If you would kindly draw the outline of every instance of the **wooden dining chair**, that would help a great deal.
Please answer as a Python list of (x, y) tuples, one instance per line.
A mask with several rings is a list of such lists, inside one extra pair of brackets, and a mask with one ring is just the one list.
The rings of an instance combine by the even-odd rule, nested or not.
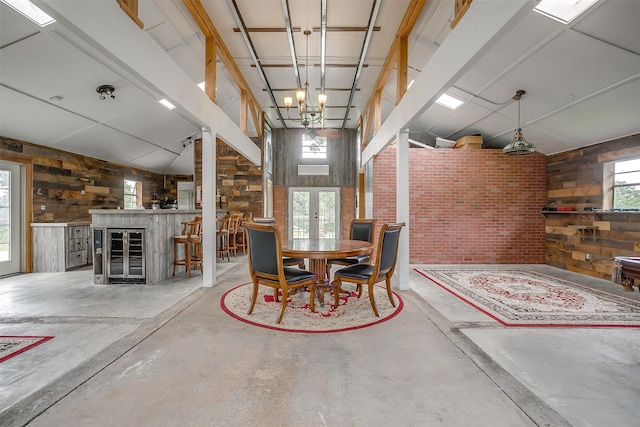
[[(373, 243), (375, 229), (376, 219), (352, 219), (350, 229), (350, 235), (349, 239), (354, 240), (366, 241), (372, 243)], [(370, 261), (370, 254), (350, 257), (333, 259), (327, 259), (326, 276), (328, 281), (330, 278), (330, 274), (332, 265), (344, 265), (346, 266), (358, 264), (368, 264)]]
[(278, 231), (274, 225), (269, 225), (247, 222), (245, 226), (248, 234), (248, 263), (253, 285), (253, 289), (250, 306), (248, 310), (249, 315), (253, 312), (258, 294), (258, 288), (260, 284), (274, 288), (276, 300), (278, 302), (278, 291), (281, 291), (281, 310), (276, 323), (281, 324), (291, 289), (307, 288), (310, 290), (310, 307), (313, 312), (315, 293), (315, 275), (308, 271), (292, 267), (283, 266), (281, 243)]
[[(298, 266), (299, 268), (304, 270), (306, 267), (304, 258), (292, 257), (283, 257), (283, 264), (286, 266)], [(252, 221), (259, 224), (275, 225), (275, 218), (269, 217), (257, 217), (255, 218), (251, 218)]]
[(395, 303), (391, 289), (391, 278), (394, 272), (396, 264), (399, 245), (400, 232), (405, 223), (383, 224), (379, 236), (375, 264), (358, 264), (342, 268), (336, 271), (334, 275), (333, 289), (335, 302), (335, 307), (338, 307), (340, 291), (342, 282), (349, 282), (359, 284), (358, 299), (362, 294), (363, 285), (367, 285), (370, 302), (375, 315), (379, 317), (375, 301), (373, 289), (374, 284), (382, 281), (386, 282), (387, 293), (392, 306), (395, 307)]

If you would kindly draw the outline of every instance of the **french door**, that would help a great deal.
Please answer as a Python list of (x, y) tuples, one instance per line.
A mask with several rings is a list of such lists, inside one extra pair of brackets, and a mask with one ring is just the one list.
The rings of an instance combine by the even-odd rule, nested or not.
[(340, 203), (339, 194), (340, 188), (290, 188), (289, 192), (288, 227), (288, 239), (316, 239), (329, 238), (333, 239), (339, 237), (340, 223), (340, 213), (339, 209)]
[(0, 166), (0, 275), (19, 273), (21, 270), (21, 256), (22, 252), (21, 231), (21, 214), (22, 210), (21, 195), (21, 166), (16, 163), (7, 162), (3, 161)]

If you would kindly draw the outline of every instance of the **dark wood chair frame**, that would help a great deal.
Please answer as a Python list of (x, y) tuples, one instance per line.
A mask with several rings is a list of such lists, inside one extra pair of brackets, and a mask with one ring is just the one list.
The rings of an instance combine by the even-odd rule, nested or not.
[[(372, 243), (375, 235), (375, 225), (377, 221), (376, 219), (352, 219), (350, 227), (350, 235), (349, 239), (366, 241)], [(348, 257), (344, 258), (332, 259), (327, 260), (326, 274), (327, 280), (330, 280), (330, 274), (332, 265), (342, 265), (347, 266), (362, 263), (370, 263), (370, 255), (364, 255), (362, 256)]]
[(358, 298), (362, 296), (363, 285), (367, 285), (370, 302), (375, 315), (379, 318), (379, 314), (376, 305), (373, 290), (374, 284), (382, 281), (386, 281), (386, 287), (389, 300), (394, 308), (395, 303), (391, 289), (391, 278), (394, 272), (397, 260), (400, 236), (400, 232), (405, 223), (394, 223), (392, 224), (384, 224), (380, 231), (378, 241), (375, 264), (358, 264), (342, 268), (334, 272), (333, 290), (335, 302), (335, 307), (338, 307), (341, 287), (343, 282), (349, 282), (358, 284)]
[(291, 295), (290, 291), (307, 288), (310, 293), (310, 309), (314, 312), (315, 290), (316, 278), (312, 272), (292, 267), (285, 267), (283, 263), (281, 240), (278, 232), (274, 225), (269, 225), (247, 222), (245, 226), (247, 230), (248, 242), (248, 262), (253, 284), (253, 289), (250, 306), (247, 312), (250, 316), (254, 309), (258, 294), (258, 288), (260, 284), (274, 288), (274, 298), (279, 301), (278, 291), (281, 290), (281, 310), (276, 323), (281, 324), (289, 296)]

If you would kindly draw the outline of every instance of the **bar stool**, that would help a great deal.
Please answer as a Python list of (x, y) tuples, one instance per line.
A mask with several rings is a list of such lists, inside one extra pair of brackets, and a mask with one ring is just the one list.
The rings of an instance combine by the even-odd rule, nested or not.
[(229, 251), (234, 253), (233, 254), (235, 258), (237, 255), (237, 236), (239, 231), (238, 226), (239, 228), (239, 223), (242, 215), (236, 214), (232, 214), (230, 219), (228, 228), (229, 232)]
[(230, 262), (229, 249), (229, 224), (230, 216), (226, 215), (218, 220), (216, 235), (217, 244), (216, 255), (223, 259), (226, 257), (228, 262)]
[[(182, 222), (182, 235), (174, 236), (173, 243), (174, 256), (173, 271), (173, 276), (175, 276), (176, 266), (185, 266), (188, 278), (191, 278), (191, 270), (199, 266), (202, 274), (202, 267), (201, 244), (202, 240), (201, 231), (202, 218), (199, 216), (193, 221), (188, 221)], [(179, 245), (185, 245), (185, 257), (181, 259), (178, 256)]]
[(242, 216), (238, 224), (236, 237), (237, 235), (236, 243), (237, 249), (242, 251), (245, 254), (247, 254), (247, 231), (245, 227), (246, 221), (246, 217)]

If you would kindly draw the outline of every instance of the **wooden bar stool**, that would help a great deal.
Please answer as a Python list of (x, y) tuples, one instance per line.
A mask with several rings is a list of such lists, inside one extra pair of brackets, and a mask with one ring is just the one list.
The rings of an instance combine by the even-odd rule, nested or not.
[[(202, 222), (201, 217), (196, 217), (195, 221), (190, 221), (182, 222), (182, 235), (174, 236), (173, 243), (174, 256), (173, 271), (173, 276), (175, 276), (176, 266), (185, 266), (188, 278), (191, 278), (191, 270), (199, 266), (202, 274), (202, 267), (201, 244), (202, 239), (201, 232), (201, 226)], [(178, 253), (179, 245), (184, 245), (185, 258), (178, 258)]]
[(219, 257), (223, 259), (226, 257), (228, 262), (230, 261), (229, 250), (229, 224), (230, 216), (226, 215), (220, 219), (219, 218), (216, 234), (217, 246), (216, 253)]

